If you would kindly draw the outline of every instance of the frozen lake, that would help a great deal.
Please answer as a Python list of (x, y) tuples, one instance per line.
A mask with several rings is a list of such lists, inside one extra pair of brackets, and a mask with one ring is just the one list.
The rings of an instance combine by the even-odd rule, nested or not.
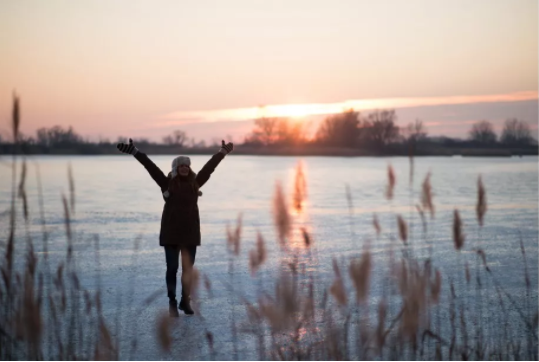
[[(170, 355), (161, 351), (155, 337), (155, 315), (167, 307), (164, 252), (158, 241), (160, 219), (163, 203), (160, 191), (143, 167), (132, 156), (33, 156), (28, 158), (28, 172), (26, 186), (31, 214), (29, 230), (38, 251), (42, 249), (36, 168), (39, 164), (45, 206), (44, 213), (49, 240), (49, 257), (52, 263), (65, 258), (66, 248), (62, 194), (69, 196), (68, 165), (72, 167), (75, 184), (75, 212), (71, 221), (75, 238), (74, 253), (82, 284), (90, 289), (102, 287), (104, 312), (120, 342), (120, 359), (211, 359), (204, 333), (213, 333), (217, 359), (234, 359), (230, 330), (232, 315), (241, 320), (246, 312), (238, 296), (254, 301), (261, 290), (270, 290), (280, 268), (285, 268), (289, 257), (279, 252), (272, 214), (272, 203), (276, 181), (282, 181), (290, 206), (297, 163), (302, 162), (307, 186), (307, 197), (302, 212), (292, 212), (296, 232), (290, 241), (300, 257), (300, 264), (317, 274), (319, 291), (329, 288), (333, 279), (332, 258), (346, 258), (358, 255), (367, 241), (371, 241), (375, 272), (371, 280), (371, 297), (373, 305), (380, 297), (390, 250), (401, 250), (395, 214), (400, 214), (409, 225), (410, 250), (421, 260), (429, 255), (424, 239), (432, 243), (434, 264), (457, 285), (457, 290), (465, 291), (462, 265), (453, 246), (452, 232), (453, 210), (458, 209), (464, 222), (465, 244), (462, 258), (475, 264), (471, 249), (479, 244), (485, 249), (489, 265), (503, 287), (519, 303), (525, 294), (524, 271), (519, 242), (521, 238), (527, 251), (533, 302), (537, 306), (538, 246), (538, 157), (512, 158), (452, 158), (432, 157), (415, 159), (413, 187), (409, 181), (410, 166), (408, 158), (268, 157), (228, 155), (202, 190), (204, 194), (199, 200), (203, 245), (197, 250), (195, 267), (211, 281), (211, 294), (201, 288), (196, 303), (201, 314), (176, 320), (172, 333), (175, 341)], [(10, 158), (0, 158), (2, 171), (0, 179), (1, 245), (7, 240), (8, 212), (11, 189)], [(431, 179), (436, 215), (429, 223), (426, 235), (415, 207), (420, 201), (422, 182), (428, 172), (432, 173)], [(255, 245), (257, 230), (265, 237), (269, 258), (256, 278), (252, 278), (249, 269), (248, 253)], [(241, 251), (230, 271), (226, 232), (227, 224), (234, 226), (239, 213), (243, 216)], [(484, 227), (480, 229), (476, 219), (477, 179), (481, 174), (486, 189), (488, 206)], [(253, 338), (242, 335), (237, 359), (258, 359)], [(388, 163), (393, 166), (396, 176), (395, 196), (391, 202), (385, 198)], [(314, 253), (305, 253), (297, 229), (304, 226), (312, 236)], [(167, 174), (173, 156), (149, 156)], [(196, 173), (210, 156), (191, 156), (192, 166)], [(372, 224), (373, 213), (378, 216), (383, 234), (378, 238)], [(352, 198), (353, 209), (350, 214), (346, 193), (347, 184)], [(148, 306), (143, 306), (144, 300), (155, 293), (159, 296)], [(19, 240), (25, 240), (23, 227), (18, 230)], [(134, 349), (129, 342), (134, 335), (138, 340)], [(15, 246), (20, 255), (24, 242)], [(99, 241), (99, 253), (95, 247), (96, 235)]]

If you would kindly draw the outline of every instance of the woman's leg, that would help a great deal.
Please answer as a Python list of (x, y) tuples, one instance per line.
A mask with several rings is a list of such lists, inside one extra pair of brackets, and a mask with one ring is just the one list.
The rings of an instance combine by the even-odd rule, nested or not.
[(192, 271), (195, 260), (197, 246), (193, 246), (187, 247), (181, 248), (182, 268), (182, 274), (181, 278), (182, 288), (182, 298), (180, 304), (180, 309), (184, 310), (185, 313), (190, 314), (194, 314), (190, 306), (191, 283), (192, 277)]
[(164, 246), (165, 251), (166, 263), (167, 266), (166, 275), (167, 294), (171, 303), (176, 301), (176, 291), (177, 277), (176, 277), (179, 266), (179, 258), (180, 248), (177, 246)]

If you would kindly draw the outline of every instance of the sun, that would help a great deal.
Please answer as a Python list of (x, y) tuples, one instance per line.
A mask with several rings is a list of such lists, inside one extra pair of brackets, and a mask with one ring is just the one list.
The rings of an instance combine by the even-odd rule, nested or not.
[(313, 105), (307, 104), (286, 104), (284, 105), (272, 105), (266, 107), (267, 117), (277, 117), (300, 118), (304, 117), (317, 113), (312, 111)]

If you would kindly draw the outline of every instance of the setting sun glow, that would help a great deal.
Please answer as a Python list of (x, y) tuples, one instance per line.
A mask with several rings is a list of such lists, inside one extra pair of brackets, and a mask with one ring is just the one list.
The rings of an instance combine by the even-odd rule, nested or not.
[(322, 106), (315, 104), (286, 104), (284, 105), (274, 105), (266, 107), (262, 107), (262, 113), (267, 117), (283, 117), (298, 118), (305, 117), (310, 115), (319, 114), (320, 110), (323, 114)]

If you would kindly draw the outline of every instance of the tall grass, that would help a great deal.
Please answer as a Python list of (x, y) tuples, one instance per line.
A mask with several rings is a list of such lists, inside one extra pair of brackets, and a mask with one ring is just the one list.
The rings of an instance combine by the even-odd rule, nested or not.
[[(258, 335), (259, 359), (307, 360), (368, 359), (506, 360), (538, 359), (537, 320), (538, 312), (537, 305), (531, 305), (532, 300), (524, 243), (520, 242), (526, 291), (525, 303), (517, 303), (514, 296), (505, 290), (498, 276), (489, 265), (487, 255), (481, 242), (476, 245), (466, 245), (465, 224), (458, 209), (453, 210), (452, 234), (446, 237), (454, 242), (454, 255), (443, 255), (447, 260), (454, 259), (456, 274), (444, 275), (442, 265), (434, 258), (433, 245), (426, 231), (433, 226), (424, 213), (429, 211), (432, 221), (436, 217), (429, 172), (422, 184), (421, 198), (416, 206), (424, 229), (422, 240), (412, 240), (408, 224), (401, 215), (395, 215), (396, 227), (401, 244), (401, 258), (390, 257), (386, 275), (379, 275), (378, 281), (373, 274), (373, 265), (378, 262), (371, 252), (372, 243), (367, 239), (362, 252), (347, 259), (333, 259), (333, 282), (317, 290), (319, 279), (315, 272), (298, 269), (298, 250), (290, 247), (291, 237), (297, 227), (286, 202), (287, 198), (280, 183), (276, 185), (273, 203), (274, 221), (282, 258), (291, 261), (288, 269), (278, 273), (274, 291), (259, 292), (258, 300), (254, 303), (244, 301), (248, 318), (246, 332)], [(479, 175), (477, 183), (476, 221), (482, 229), (487, 209), (486, 189)], [(388, 181), (385, 196), (388, 200), (392, 199), (397, 178), (392, 167), (388, 167)], [(295, 188), (290, 198), (297, 206), (299, 193), (296, 188), (299, 183), (307, 186), (303, 173), (298, 171), (296, 175)], [(383, 236), (378, 217), (373, 216), (373, 230), (378, 244)], [(370, 295), (371, 286), (381, 280), (390, 281), (383, 285), (381, 295)], [(421, 258), (414, 255), (411, 245), (427, 248), (427, 255)], [(350, 210), (350, 219), (354, 221), (351, 194), (347, 185), (346, 193)], [(477, 257), (476, 278), (472, 278), (469, 264), (473, 265), (473, 255)], [(311, 241), (303, 245), (308, 250), (317, 248)], [(494, 308), (491, 299), (485, 297), (493, 293), (497, 296)], [(251, 265), (255, 264), (256, 252), (251, 252)], [(489, 314), (493, 308), (502, 312), (495, 316)], [(261, 338), (264, 330), (269, 331), (270, 338)], [(258, 269), (265, 259), (260, 259), (255, 265)], [(470, 298), (471, 291), (476, 289), (476, 298)], [(350, 236), (355, 239), (353, 221)], [(512, 317), (509, 308), (516, 312), (517, 318)], [(389, 244), (396, 240), (389, 234)], [(303, 253), (308, 258), (316, 253)], [(306, 234), (306, 240), (311, 240), (313, 236)]]
[[(68, 197), (62, 196), (64, 212), (64, 225), (66, 237), (66, 251), (64, 259), (57, 264), (53, 264), (48, 257), (48, 240), (41, 183), (38, 172), (39, 222), (42, 226), (42, 240), (34, 240), (30, 232), (31, 214), (26, 195), (27, 161), (23, 156), (21, 160), (14, 155), (11, 164), (13, 186), (8, 210), (10, 218), (7, 241), (0, 244), (1, 248), (0, 270), (2, 275), (0, 282), (0, 360), (40, 359), (53, 360), (73, 360), (118, 359), (117, 343), (112, 336), (103, 316), (101, 301), (101, 291), (85, 289), (79, 281), (79, 271), (73, 256), (73, 248), (74, 236), (71, 218), (75, 210), (75, 185), (70, 168), (68, 174), (70, 192)], [(19, 130), (21, 120), (19, 98), (15, 95), (13, 101), (12, 126), (14, 144), (18, 146)], [(18, 210), (22, 205), (23, 225), (19, 225)], [(41, 242), (41, 253), (36, 252), (36, 245)], [(17, 183), (17, 173), (20, 168), (19, 175)]]
[[(435, 224), (435, 208), (429, 172), (422, 183), (420, 200), (410, 200), (410, 209), (416, 208), (423, 230), (420, 239), (413, 231), (412, 216), (393, 215), (391, 230), (382, 230), (377, 214), (372, 217), (372, 238), (348, 258), (332, 258), (332, 279), (328, 283), (316, 269), (305, 267), (306, 261), (318, 260), (319, 252), (315, 236), (300, 217), (307, 207), (307, 179), (301, 164), (297, 167), (293, 193), (289, 197), (280, 183), (276, 183), (272, 207), (281, 267), (274, 275), (274, 283), (264, 285), (261, 273), (270, 256), (266, 238), (258, 231), (254, 246), (248, 253), (250, 274), (257, 284), (255, 299), (243, 295), (242, 283), (235, 280), (244, 224), (240, 215), (234, 228), (228, 227), (226, 232), (229, 255), (230, 294), (245, 307), (245, 319), (237, 317), (232, 305), (229, 330), (233, 341), (233, 350), (228, 359), (243, 359), (240, 348), (244, 334), (255, 337), (258, 360), (424, 359), (433, 360), (537, 360), (537, 305), (532, 305), (533, 296), (528, 267), (529, 259), (521, 239), (520, 243), (526, 303), (520, 303), (506, 290), (489, 264), (487, 255), (481, 243), (470, 245), (466, 242), (465, 222), (456, 208), (453, 213), (453, 234), (446, 237), (454, 243), (454, 255), (444, 255), (458, 266), (456, 274), (445, 275), (439, 259), (435, 259), (436, 246), (430, 236)], [(133, 354), (121, 355), (118, 338), (105, 319), (102, 304), (100, 282), (95, 289), (85, 288), (79, 277), (84, 270), (79, 270), (73, 249), (76, 238), (72, 221), (76, 205), (75, 184), (70, 167), (68, 171), (69, 194), (62, 197), (66, 243), (65, 257), (55, 265), (48, 257), (48, 240), (41, 183), (38, 172), (39, 223), (42, 227), (42, 240), (35, 240), (29, 230), (33, 221), (26, 194), (27, 159), (13, 157), (11, 168), (13, 185), (7, 214), (9, 229), (0, 245), (0, 360), (32, 359), (106, 359), (133, 358)], [(163, 350), (172, 351), (171, 320), (167, 314), (157, 314), (155, 334)], [(477, 183), (476, 221), (482, 228), (487, 210), (487, 192), (480, 176)], [(18, 98), (14, 96), (12, 121), (13, 139), (17, 144), (21, 118)], [(352, 195), (348, 186), (346, 192), (350, 212), (351, 245), (359, 246), (354, 232), (357, 218), (353, 213)], [(212, 281), (195, 269), (191, 275), (194, 292), (200, 282), (211, 295)], [(393, 199), (397, 176), (390, 166), (384, 198)], [(216, 357), (214, 334), (207, 329), (204, 337), (212, 358)], [(495, 318), (487, 317), (493, 292), (496, 296), (497, 308), (504, 312)], [(382, 266), (373, 249), (380, 245), (390, 245)], [(130, 326), (116, 324), (118, 329), (137, 328), (133, 318)], [(428, 250), (424, 256), (416, 252), (421, 246)], [(95, 239), (96, 258), (99, 258), (99, 242)], [(516, 311), (518, 318), (512, 318), (508, 310)], [(147, 298), (146, 305), (156, 298), (156, 294)], [(43, 252), (35, 252), (38, 241)], [(504, 331), (501, 335), (493, 333), (493, 329)]]

